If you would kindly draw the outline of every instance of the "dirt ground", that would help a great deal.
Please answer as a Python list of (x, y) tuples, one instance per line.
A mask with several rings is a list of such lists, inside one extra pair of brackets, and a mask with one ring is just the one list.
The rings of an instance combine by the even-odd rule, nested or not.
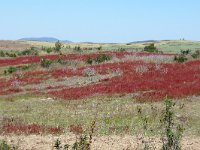
[[(162, 141), (158, 138), (147, 138), (145, 139), (141, 137), (135, 137), (127, 135), (123, 136), (118, 136), (114, 135), (112, 136), (94, 137), (93, 139), (92, 146), (92, 150), (139, 150), (144, 148), (145, 143), (147, 143), (148, 147), (153, 150), (161, 149), (162, 145)], [(27, 136), (23, 135), (19, 136), (13, 135), (15, 136), (0, 136), (0, 140), (5, 140), (10, 144), (17, 146), (19, 150), (53, 150), (53, 148), (55, 141), (59, 138), (63, 144), (63, 145), (67, 143), (71, 145), (72, 145), (76, 138), (76, 136), (72, 134), (67, 134), (65, 135), (58, 136), (46, 135), (31, 135)], [(200, 150), (200, 137), (184, 137), (181, 142), (182, 148), (184, 150)]]

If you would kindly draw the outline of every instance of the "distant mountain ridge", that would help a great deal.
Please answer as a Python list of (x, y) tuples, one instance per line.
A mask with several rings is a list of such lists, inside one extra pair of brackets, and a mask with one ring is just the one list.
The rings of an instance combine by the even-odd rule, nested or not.
[(157, 40), (147, 40), (143, 41), (137, 41), (131, 42), (128, 44), (141, 43), (159, 43), (161, 41)]
[(71, 43), (71, 41), (65, 40), (60, 40), (56, 38), (50, 37), (37, 37), (35, 38), (32, 37), (28, 38), (22, 38), (18, 40), (25, 41), (33, 41), (46, 42), (57, 42), (58, 41), (66, 43)]

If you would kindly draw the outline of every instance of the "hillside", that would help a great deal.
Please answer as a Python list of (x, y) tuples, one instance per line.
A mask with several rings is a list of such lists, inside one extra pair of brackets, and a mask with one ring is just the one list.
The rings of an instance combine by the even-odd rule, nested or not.
[(31, 37), (29, 38), (22, 38), (18, 40), (23, 41), (33, 41), (46, 42), (55, 42), (59, 41), (67, 43), (70, 43), (72, 41), (64, 40), (60, 40), (56, 38), (52, 37), (37, 37), (35, 38)]

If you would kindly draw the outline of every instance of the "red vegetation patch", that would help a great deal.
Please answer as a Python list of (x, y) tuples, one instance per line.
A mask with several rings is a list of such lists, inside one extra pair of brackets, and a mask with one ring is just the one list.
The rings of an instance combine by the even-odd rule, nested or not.
[[(93, 53), (89, 54), (77, 54), (59, 55), (54, 55), (36, 56), (26, 56), (14, 58), (6, 58), (0, 59), (0, 66), (9, 66), (23, 64), (37, 63), (40, 62), (41, 59), (44, 58), (52, 60), (55, 60), (60, 58), (66, 60), (86, 60), (88, 58), (97, 58), (95, 57), (99, 54), (97, 53)], [(111, 56), (115, 56), (119, 58), (121, 58), (125, 56), (126, 55), (146, 56), (148, 56), (153, 54), (151, 53), (144, 53), (126, 52), (104, 52), (100, 54), (106, 54)], [(171, 54), (158, 54), (156, 53), (152, 55), (169, 55)]]
[(2, 132), (0, 133), (7, 134), (27, 134), (25, 135), (34, 134), (39, 134), (43, 133), (56, 134), (61, 133), (63, 129), (59, 127), (46, 127), (36, 124), (25, 125), (23, 124), (15, 124), (9, 123), (11, 124), (6, 124), (2, 126), (0, 130)]
[[(73, 88), (63, 85), (58, 85), (50, 83), (47, 87), (43, 86), (39, 86), (45, 81), (53, 81), (48, 79), (54, 78), (53, 82), (65, 80), (66, 77), (79, 76), (83, 76), (83, 71), (86, 67), (75, 68), (73, 69), (67, 68), (43, 70), (38, 71), (38, 70), (29, 71), (21, 74), (22, 75), (15, 74), (9, 79), (0, 79), (0, 95), (6, 95), (14, 93), (25, 92), (32, 94), (48, 94), (54, 97), (65, 99), (78, 99), (90, 96), (102, 94), (111, 95), (117, 94), (122, 95), (130, 93), (133, 93), (135, 98), (140, 101), (150, 100), (155, 101), (163, 100), (162, 99), (167, 96), (173, 98), (177, 98), (191, 95), (200, 94), (200, 61), (196, 60), (181, 64), (177, 63), (163, 64), (149, 63), (141, 61), (131, 61), (111, 63), (106, 63), (91, 65), (88, 67), (95, 70), (96, 74), (108, 74), (116, 72), (120, 72), (117, 76), (110, 78), (103, 79), (98, 82), (89, 84), (89, 85), (81, 87), (73, 87)], [(97, 54), (72, 54), (68, 55), (52, 55), (42, 56), (51, 59), (56, 59), (58, 58), (83, 60), (89, 57), (96, 57)], [(144, 56), (155, 55), (164, 55), (162, 54), (142, 53), (120, 52), (105, 52), (106, 54), (120, 58), (127, 54), (130, 55)], [(33, 62), (40, 60), (41, 57), (37, 56), (28, 56), (28, 57), (13, 58), (16, 59), (28, 59), (28, 61), (21, 61), (24, 62), (29, 62), (29, 57), (30, 57)], [(25, 86), (32, 84), (37, 84), (37, 88), (22, 88)], [(12, 59), (9, 59), (13, 64)]]
[(83, 132), (83, 127), (80, 125), (70, 125), (69, 127), (69, 131), (77, 135), (80, 134), (84, 133)]
[[(103, 82), (96, 84), (86, 86), (82, 87), (70, 88), (66, 88), (55, 91), (48, 92), (53, 96), (62, 98), (67, 99), (77, 99), (98, 94), (115, 94), (132, 93), (139, 92), (143, 91), (141, 95), (135, 97), (140, 100), (161, 100), (166, 96), (174, 98), (178, 98), (181, 97), (200, 93), (200, 61), (195, 61), (182, 64), (162, 64), (159, 70), (156, 65), (152, 63), (136, 62), (124, 62), (109, 64), (103, 64), (94, 66), (95, 70), (99, 72), (108, 70), (109, 69), (114, 70), (119, 69), (123, 71), (123, 75), (111, 78), (107, 82)], [(147, 71), (141, 74), (136, 71), (136, 66), (143, 66), (147, 68)], [(148, 92), (153, 91), (155, 92)]]

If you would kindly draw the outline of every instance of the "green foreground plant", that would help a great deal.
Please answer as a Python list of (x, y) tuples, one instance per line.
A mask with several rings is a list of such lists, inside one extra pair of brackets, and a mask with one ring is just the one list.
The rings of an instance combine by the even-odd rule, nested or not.
[(167, 99), (165, 102), (165, 108), (163, 121), (164, 125), (165, 133), (165, 138), (163, 138), (163, 145), (162, 150), (179, 150), (181, 149), (180, 142), (183, 132), (183, 128), (180, 124), (176, 125), (175, 118), (175, 116), (173, 108), (175, 105), (175, 103), (171, 100)]

